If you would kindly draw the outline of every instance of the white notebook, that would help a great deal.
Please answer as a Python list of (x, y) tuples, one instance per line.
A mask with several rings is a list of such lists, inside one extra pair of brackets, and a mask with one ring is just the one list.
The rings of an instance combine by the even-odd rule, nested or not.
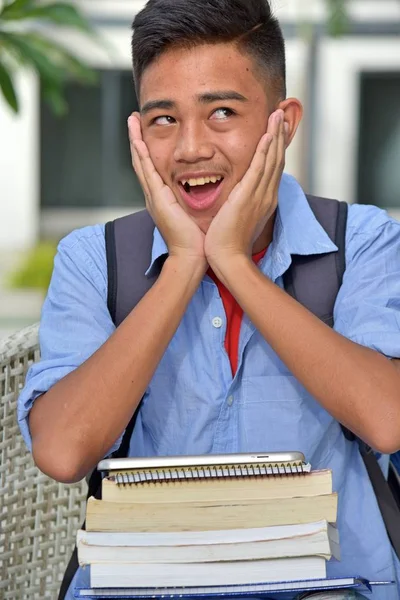
[(326, 579), (326, 560), (322, 557), (314, 556), (310, 557), (247, 561), (200, 563), (178, 564), (154, 563), (150, 564), (142, 563), (131, 564), (125, 563), (91, 564), (90, 571), (90, 586), (96, 588), (153, 587), (202, 586), (217, 586), (264, 583), (268, 583), (292, 580)]

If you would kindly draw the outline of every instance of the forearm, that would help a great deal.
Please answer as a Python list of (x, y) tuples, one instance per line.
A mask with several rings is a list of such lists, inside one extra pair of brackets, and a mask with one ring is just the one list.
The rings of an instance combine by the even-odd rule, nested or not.
[(388, 359), (376, 352), (352, 342), (331, 329), (262, 274), (252, 262), (244, 257), (240, 257), (214, 269), (237, 300), (256, 327), (293, 374), (322, 406), (339, 421), (372, 446), (383, 452), (394, 451), (400, 447), (400, 373)]
[(66, 481), (82, 479), (109, 450), (124, 430), (138, 405), (204, 274), (204, 266), (169, 258), (166, 262), (156, 283), (132, 312), (109, 339), (94, 355), (78, 368), (59, 382), (35, 402), (29, 421), (32, 436), (34, 458), (40, 468), (54, 478)]

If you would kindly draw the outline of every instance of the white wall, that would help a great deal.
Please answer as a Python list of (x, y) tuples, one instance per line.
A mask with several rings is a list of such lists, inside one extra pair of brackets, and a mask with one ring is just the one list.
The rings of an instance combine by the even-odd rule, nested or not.
[[(270, 0), (273, 10), (282, 23), (290, 22), (301, 17), (318, 22), (326, 17), (327, 7), (327, 0)], [(367, 21), (376, 22), (383, 21), (400, 20), (400, 5), (398, 0), (350, 0), (348, 4), (351, 17), (361, 21)], [(112, 19), (119, 18), (133, 19), (135, 13), (142, 9), (147, 0), (74, 0), (89, 16), (99, 16)]]
[(38, 98), (36, 77), (31, 73), (21, 73), (16, 80), (16, 84), (20, 100), (21, 113), (18, 117), (14, 115), (0, 95), (0, 249), (23, 249), (31, 245), (36, 240), (39, 221), (39, 196), (38, 192), (39, 178)]
[[(302, 40), (290, 40), (286, 42), (287, 65), (287, 89), (288, 97), (297, 97), (304, 104), (306, 103), (307, 87), (307, 80), (306, 73), (308, 61), (308, 47)], [(287, 152), (285, 171), (295, 176), (301, 183), (305, 184), (307, 177), (306, 145), (307, 133), (307, 122), (309, 115), (305, 115), (296, 136)]]

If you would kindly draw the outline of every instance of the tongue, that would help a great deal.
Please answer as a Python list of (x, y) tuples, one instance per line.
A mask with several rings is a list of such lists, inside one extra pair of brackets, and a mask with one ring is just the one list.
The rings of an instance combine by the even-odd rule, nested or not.
[(214, 192), (220, 184), (220, 182), (215, 183), (208, 183), (203, 185), (191, 187), (190, 192), (190, 196), (196, 200), (201, 201), (205, 201), (210, 195), (210, 194)]

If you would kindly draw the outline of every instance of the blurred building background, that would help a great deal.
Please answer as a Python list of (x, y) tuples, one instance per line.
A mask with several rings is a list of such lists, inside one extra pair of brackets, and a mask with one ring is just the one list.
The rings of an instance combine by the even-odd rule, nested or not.
[[(21, 103), (21, 113), (16, 117), (0, 97), (0, 284), (0, 337), (38, 319), (44, 291), (9, 290), (6, 285), (7, 274), (15, 268), (23, 252), (31, 249), (41, 240), (57, 241), (74, 228), (109, 220), (143, 207), (142, 195), (131, 166), (126, 124), (127, 117), (137, 106), (131, 73), (130, 54), (131, 23), (134, 15), (144, 4), (144, 0), (76, 0), (107, 44), (99, 44), (88, 36), (58, 28), (57, 37), (99, 72), (98, 84), (87, 86), (70, 81), (65, 90), (70, 112), (63, 118), (56, 118), (46, 104), (37, 77), (30, 72), (20, 72), (16, 81)], [(338, 37), (328, 35), (326, 24), (328, 0), (271, 0), (276, 14), (281, 21), (287, 42), (288, 94), (301, 98), (305, 107), (305, 120), (297, 138), (289, 152), (286, 170), (296, 176), (308, 192), (348, 201), (375, 204), (386, 209), (397, 219), (400, 214), (400, 0), (347, 0), (348, 20), (346, 33)]]

